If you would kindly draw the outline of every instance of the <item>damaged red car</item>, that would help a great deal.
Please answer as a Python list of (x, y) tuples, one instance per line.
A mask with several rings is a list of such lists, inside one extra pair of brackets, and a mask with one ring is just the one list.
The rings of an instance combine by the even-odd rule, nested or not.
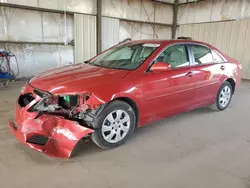
[(241, 64), (208, 44), (191, 40), (142, 40), (122, 43), (107, 50), (101, 54), (83, 63), (50, 70), (33, 77), (23, 88), (17, 102), (15, 112), (15, 121), (9, 123), (9, 128), (18, 140), (29, 147), (53, 157), (69, 158), (73, 149), (81, 138), (90, 137), (100, 148), (109, 148), (118, 146), (125, 142), (133, 133), (136, 128), (156, 120), (207, 105), (214, 104), (219, 111), (227, 108), (236, 89), (240, 85), (241, 71)]

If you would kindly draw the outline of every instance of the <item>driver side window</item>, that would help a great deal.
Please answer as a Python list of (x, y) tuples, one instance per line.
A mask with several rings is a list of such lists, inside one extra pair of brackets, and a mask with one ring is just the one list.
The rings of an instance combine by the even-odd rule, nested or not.
[(176, 45), (169, 47), (160, 54), (157, 59), (157, 62), (165, 62), (169, 64), (170, 64), (171, 68), (176, 68), (185, 66), (189, 66), (190, 64), (188, 57), (187, 49), (185, 45)]

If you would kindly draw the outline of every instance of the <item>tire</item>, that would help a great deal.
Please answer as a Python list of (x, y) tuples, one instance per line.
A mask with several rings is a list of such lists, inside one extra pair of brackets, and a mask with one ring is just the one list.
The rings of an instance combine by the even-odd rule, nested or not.
[(233, 93), (233, 89), (231, 84), (229, 82), (225, 81), (222, 85), (218, 92), (216, 99), (216, 104), (215, 102), (216, 108), (217, 110), (222, 111), (226, 109), (229, 105), (231, 101)]
[(92, 133), (91, 137), (94, 143), (99, 146), (99, 147), (104, 149), (117, 147), (124, 143), (133, 133), (135, 129), (136, 125), (136, 116), (134, 111), (132, 107), (127, 103), (122, 101), (116, 100), (107, 105), (101, 113), (97, 118), (95, 122), (95, 128), (96, 126), (95, 132)]

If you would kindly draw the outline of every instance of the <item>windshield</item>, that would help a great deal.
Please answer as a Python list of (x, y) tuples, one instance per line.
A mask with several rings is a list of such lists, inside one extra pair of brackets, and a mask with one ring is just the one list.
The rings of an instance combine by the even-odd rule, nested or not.
[(123, 44), (125, 45), (115, 47), (107, 51), (96, 57), (89, 62), (89, 64), (108, 68), (121, 69), (129, 70), (133, 70), (139, 67), (150, 55), (158, 46), (161, 46), (158, 44)]

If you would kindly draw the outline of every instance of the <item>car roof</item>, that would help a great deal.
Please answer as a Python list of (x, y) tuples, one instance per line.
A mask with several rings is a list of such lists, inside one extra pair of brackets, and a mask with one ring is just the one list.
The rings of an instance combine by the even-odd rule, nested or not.
[(153, 39), (149, 40), (147, 39), (145, 40), (136, 40), (128, 42), (128, 43), (137, 44), (143, 43), (154, 44), (160, 44), (167, 45), (177, 43), (194, 43), (204, 45), (211, 47), (213, 47), (207, 43), (199, 41), (191, 40), (176, 39), (172, 40), (165, 40)]

